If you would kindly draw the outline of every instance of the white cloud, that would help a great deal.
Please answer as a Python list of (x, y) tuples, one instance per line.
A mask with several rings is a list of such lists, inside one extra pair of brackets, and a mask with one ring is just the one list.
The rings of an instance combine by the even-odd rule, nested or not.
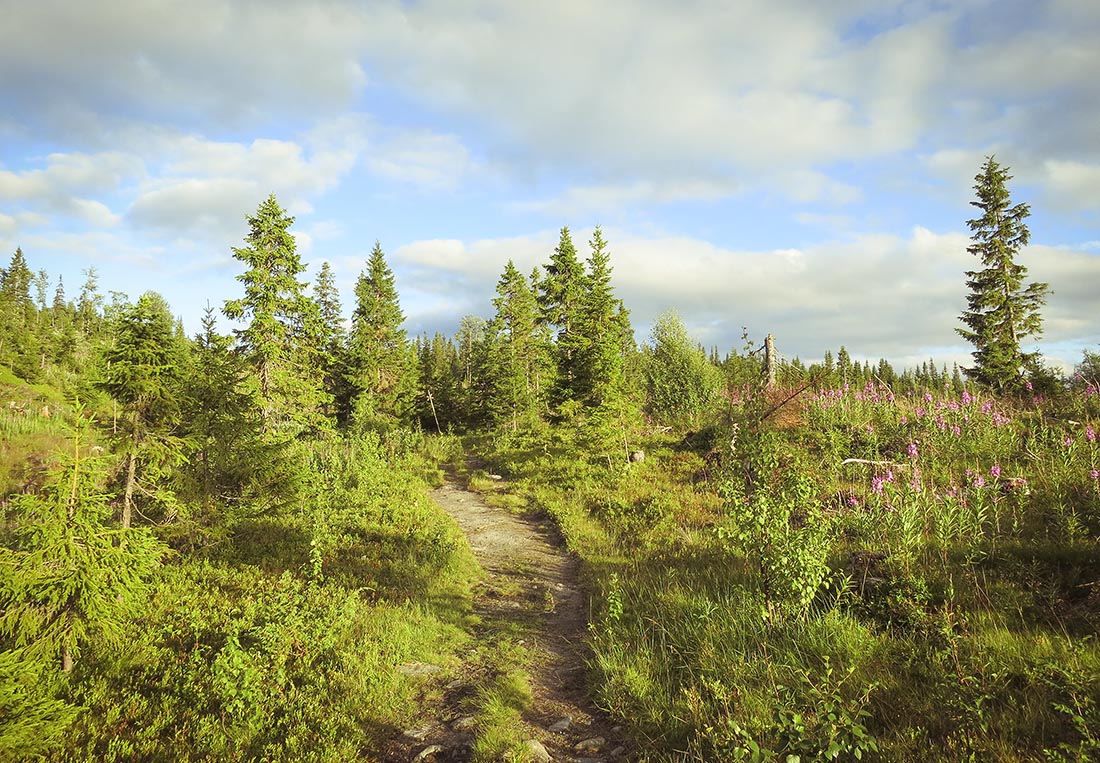
[(452, 189), (457, 186), (474, 167), (474, 163), (467, 149), (455, 136), (435, 134), (425, 130), (403, 131), (386, 137), (367, 155), (366, 164), (371, 172), (393, 181), (428, 188)]
[[(843, 344), (862, 357), (925, 360), (932, 354), (941, 361), (967, 357), (969, 349), (954, 333), (965, 305), (965, 270), (971, 266), (965, 233), (939, 233), (917, 226), (906, 236), (868, 234), (797, 248), (759, 251), (733, 250), (688, 237), (642, 237), (613, 229), (605, 230), (612, 254), (616, 294), (624, 300), (641, 339), (660, 311), (677, 308), (700, 341), (727, 350), (739, 345), (742, 325), (756, 338), (773, 332), (784, 354), (812, 359)], [(491, 316), (492, 288), (509, 257), (525, 272), (548, 260), (558, 237), (548, 232), (537, 236), (467, 243), (457, 240), (416, 241), (399, 249), (394, 262), (409, 284), (415, 284), (420, 309), (410, 312), (411, 322), (444, 321), (442, 304), (453, 304), (456, 293), (467, 297), (439, 328), (452, 333), (462, 312)], [(1100, 300), (1088, 286), (1100, 282), (1100, 257), (1045, 247), (1031, 247), (1020, 258), (1032, 268), (1032, 279), (1050, 281), (1054, 292), (1047, 307), (1045, 341), (1087, 343), (1098, 338), (1093, 316), (1100, 312)], [(572, 233), (582, 258), (590, 230)]]
[(89, 155), (81, 153), (54, 153), (45, 158), (45, 166), (18, 172), (0, 170), (0, 200), (19, 210), (24, 221), (29, 222), (42, 217), (43, 213), (71, 216), (95, 227), (111, 227), (120, 220), (106, 204), (89, 196), (111, 194), (125, 184), (137, 181), (145, 171), (140, 159), (115, 151)]
[(1047, 189), (1059, 203), (1074, 209), (1100, 209), (1100, 163), (1090, 163), (1049, 159), (1043, 165)]
[(696, 181), (671, 181), (660, 183), (649, 181), (637, 181), (630, 183), (572, 187), (557, 197), (547, 200), (515, 203), (511, 205), (514, 209), (544, 213), (550, 216), (569, 217), (614, 212), (629, 206), (649, 205), (691, 201), (713, 201), (737, 194), (738, 188), (735, 184), (701, 180)]
[(102, 123), (95, 115), (124, 112), (138, 119), (168, 115), (199, 128), (212, 121), (242, 125), (267, 120), (273, 113), (290, 116), (327, 113), (348, 106), (367, 81), (358, 59), (361, 31), (369, 21), (369, 11), (352, 3), (249, 2), (225, 3), (214, 0), (168, 0), (154, 4), (100, 3), (77, 6), (63, 0), (43, 0), (34, 3), (4, 2), (5, 24), (0, 25), (0, 71), (18, 73), (18, 77), (5, 77), (5, 101), (28, 118), (27, 126), (95, 141)]

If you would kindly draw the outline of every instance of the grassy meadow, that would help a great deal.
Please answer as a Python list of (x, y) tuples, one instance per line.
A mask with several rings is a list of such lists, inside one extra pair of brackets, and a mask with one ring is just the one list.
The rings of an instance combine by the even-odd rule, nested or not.
[(594, 594), (591, 613), (592, 689), (598, 704), (628, 727), (646, 760), (1082, 761), (1100, 757), (1100, 520), (1100, 396), (1091, 384), (1051, 398), (999, 399), (972, 391), (922, 391), (898, 395), (874, 381), (862, 387), (750, 394), (728, 411), (727, 423), (685, 435), (654, 427), (632, 433), (646, 460), (610, 466), (600, 457), (575, 458), (589, 444), (583, 429), (500, 436), (479, 445), (489, 465), (507, 477), (529, 510), (552, 514), (571, 548), (581, 556)]

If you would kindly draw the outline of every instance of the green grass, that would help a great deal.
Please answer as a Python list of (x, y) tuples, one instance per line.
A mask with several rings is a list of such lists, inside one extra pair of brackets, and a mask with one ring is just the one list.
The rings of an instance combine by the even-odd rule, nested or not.
[[(509, 474), (508, 490), (554, 518), (569, 546), (581, 557), (593, 600), (591, 638), (598, 702), (625, 725), (651, 760), (764, 760), (791, 754), (896, 761), (954, 760), (1059, 761), (1100, 757), (1100, 645), (1092, 637), (1100, 626), (1100, 489), (1090, 476), (1100, 465), (1100, 411), (1094, 401), (1056, 401), (1048, 411), (978, 396), (895, 399), (880, 389), (817, 402), (808, 399), (758, 446), (745, 425), (724, 466), (711, 461), (711, 445), (729, 440), (717, 432), (704, 443), (654, 433), (633, 437), (648, 453), (643, 464), (621, 465), (577, 457), (580, 436), (567, 430), (477, 442), (481, 458)], [(805, 522), (814, 522), (827, 541), (825, 583), (803, 607), (775, 608), (784, 574), (805, 561), (797, 545)], [(731, 503), (756, 490), (789, 515), (745, 547), (729, 542), (739, 524), (759, 516)], [(892, 463), (892, 467), (841, 464), (850, 457)], [(747, 472), (744, 458), (763, 459)], [(757, 486), (742, 482), (754, 472)]]

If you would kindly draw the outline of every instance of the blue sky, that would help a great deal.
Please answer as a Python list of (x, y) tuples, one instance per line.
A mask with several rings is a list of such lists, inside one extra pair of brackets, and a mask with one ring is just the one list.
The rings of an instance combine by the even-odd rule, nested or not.
[(194, 333), (205, 305), (240, 296), (231, 248), (242, 243), (248, 214), (272, 191), (295, 217), (299, 251), (314, 275), (321, 261), (331, 261), (348, 311), (353, 284), (377, 238), (395, 272), (409, 332), (454, 332), (464, 313), (490, 317), (492, 292), (508, 258), (527, 272), (548, 259), (564, 225), (583, 254), (596, 223), (610, 243), (617, 293), (627, 302), (641, 341), (657, 313), (676, 308), (698, 340), (724, 351), (740, 345), (743, 326), (757, 339), (771, 331), (785, 356), (814, 360), (844, 343), (855, 358), (887, 358), (898, 365), (969, 360), (954, 330), (965, 304), (964, 271), (977, 265), (965, 251), (973, 178), (987, 154), (1011, 168), (1013, 200), (1031, 203), (1032, 244), (1020, 255), (1032, 278), (1052, 284), (1040, 348), (1053, 364), (1069, 367), (1100, 344), (1100, 8), (1096, 0), (835, 0), (548, 3), (442, 0), (407, 2), (164, 0), (154, 2), (0, 1), (0, 257), (21, 246), (31, 266), (61, 277), (74, 298), (90, 265), (98, 270), (102, 292), (160, 291)]

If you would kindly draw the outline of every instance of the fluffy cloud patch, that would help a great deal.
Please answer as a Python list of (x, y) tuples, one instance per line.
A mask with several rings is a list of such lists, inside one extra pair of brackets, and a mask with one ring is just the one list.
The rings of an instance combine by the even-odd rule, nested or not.
[[(968, 240), (964, 233), (939, 233), (917, 226), (907, 236), (868, 234), (797, 249), (733, 250), (688, 237), (647, 238), (612, 229), (605, 232), (611, 248), (615, 291), (628, 307), (641, 340), (659, 313), (676, 308), (699, 340), (724, 351), (739, 346), (743, 326), (756, 338), (772, 332), (787, 357), (820, 358), (823, 352), (843, 345), (861, 357), (925, 361), (932, 354), (947, 362), (968, 356), (969, 348), (957, 338), (958, 316), (965, 307), (965, 270), (974, 266), (965, 250)], [(417, 309), (409, 317), (419, 325), (449, 319), (449, 325), (434, 328), (452, 333), (462, 312), (491, 317), (492, 288), (509, 257), (524, 271), (547, 261), (558, 239), (548, 232), (537, 237), (466, 243), (456, 240), (414, 242), (397, 250), (396, 265), (417, 291)], [(1100, 308), (1097, 297), (1085, 285), (1100, 280), (1100, 256), (1035, 246), (1021, 257), (1035, 280), (1049, 280), (1054, 292), (1046, 311), (1046, 342), (1085, 341), (1097, 334), (1091, 318)], [(576, 231), (572, 237), (582, 258), (590, 231)], [(456, 303), (455, 294), (469, 295)], [(455, 310), (448, 316), (444, 303)]]
[(357, 58), (361, 31), (368, 20), (367, 11), (352, 3), (245, 2), (225, 3), (214, 0), (169, 0), (155, 4), (103, 3), (76, 6), (63, 0), (43, 0), (33, 3), (4, 3), (7, 23), (0, 25), (0, 71), (6, 72), (4, 102), (10, 111), (25, 114), (36, 130), (94, 141), (100, 120), (72, 118), (81, 114), (125, 113), (140, 119), (170, 116), (199, 130), (211, 120), (243, 125), (265, 120), (274, 112), (285, 115), (316, 114), (346, 107), (367, 81)]

